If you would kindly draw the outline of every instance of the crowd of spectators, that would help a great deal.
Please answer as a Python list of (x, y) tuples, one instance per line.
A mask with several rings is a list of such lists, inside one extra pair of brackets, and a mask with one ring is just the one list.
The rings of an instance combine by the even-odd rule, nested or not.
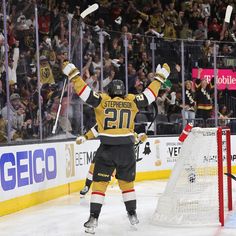
[[(48, 136), (54, 122), (59, 104), (64, 77), (61, 71), (62, 62), (70, 58), (73, 63), (80, 68), (83, 79), (96, 91), (106, 90), (113, 78), (125, 81), (126, 70), (125, 61), (124, 38), (125, 34), (128, 42), (128, 91), (132, 93), (139, 93), (149, 84), (153, 77), (152, 62), (161, 63), (167, 62), (171, 67), (170, 80), (161, 90), (157, 100), (158, 114), (165, 114), (170, 122), (170, 116), (177, 113), (181, 119), (183, 111), (181, 81), (181, 40), (185, 40), (184, 68), (185, 66), (186, 93), (185, 116), (194, 119), (196, 110), (197, 116), (201, 118), (197, 109), (198, 97), (196, 87), (196, 80), (192, 80), (191, 71), (192, 67), (213, 67), (213, 42), (217, 43), (217, 67), (232, 68), (236, 67), (235, 58), (236, 54), (235, 45), (236, 20), (235, 7), (229, 25), (224, 24), (225, 11), (228, 4), (235, 6), (236, 0), (197, 0), (193, 1), (167, 0), (115, 0), (111, 1), (105, 0), (96, 1), (99, 4), (99, 9), (87, 17), (82, 24), (79, 17), (80, 13), (95, 1), (29, 0), (9, 0), (7, 5), (8, 55), (8, 64), (10, 103), (11, 140), (39, 138), (39, 129), (40, 113), (43, 122), (44, 132), (44, 137)], [(63, 97), (58, 132), (68, 132), (76, 135), (92, 127), (95, 122), (92, 108), (82, 104), (79, 98), (68, 84)], [(2, 3), (0, 9), (0, 108), (1, 112), (0, 121), (0, 141), (5, 143), (7, 139), (6, 84), (5, 49), (4, 45), (3, 18)], [(37, 4), (38, 12), (38, 28), (39, 38), (40, 88), (38, 88), (35, 25), (35, 4)], [(236, 97), (233, 91), (219, 92), (219, 101), (220, 107), (227, 106), (225, 96)], [(143, 111), (148, 121), (152, 119), (152, 110)], [(101, 58), (100, 35), (103, 35), (103, 62)], [(150, 45), (155, 40), (155, 54), (153, 59)], [(212, 90), (209, 94), (209, 102), (213, 105), (213, 93)], [(80, 36), (80, 22), (82, 26), (83, 42)], [(71, 35), (69, 33), (70, 16), (72, 17), (71, 26)], [(210, 117), (214, 116), (212, 105)], [(81, 118), (85, 121), (81, 128)], [(40, 90), (40, 102), (37, 97)], [(39, 113), (39, 101), (42, 108)], [(80, 56), (81, 46), (83, 54)], [(71, 45), (69, 41), (69, 35), (71, 39)]]

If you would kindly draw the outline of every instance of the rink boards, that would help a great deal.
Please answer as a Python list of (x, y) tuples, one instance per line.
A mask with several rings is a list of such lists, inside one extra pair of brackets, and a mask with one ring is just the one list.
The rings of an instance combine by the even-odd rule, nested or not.
[[(38, 144), (11, 146), (0, 147), (0, 216), (8, 214), (73, 192), (80, 190), (83, 186), (88, 170), (90, 164), (100, 143), (98, 140), (90, 140), (81, 145), (76, 145), (74, 141), (68, 142), (42, 143)], [(168, 178), (177, 159), (181, 146), (176, 137), (155, 137), (149, 139), (144, 143), (139, 146), (136, 156), (137, 166), (137, 172), (136, 181), (158, 179)], [(232, 145), (236, 140), (236, 136), (232, 136), (231, 140), (233, 172), (236, 173), (236, 145)], [(216, 162), (216, 160), (213, 152), (209, 161)]]

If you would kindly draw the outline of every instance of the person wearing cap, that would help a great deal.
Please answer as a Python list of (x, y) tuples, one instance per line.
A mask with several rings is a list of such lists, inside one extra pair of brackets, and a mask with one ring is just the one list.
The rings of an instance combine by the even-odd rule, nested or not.
[(17, 93), (18, 93), (17, 83), (13, 80), (11, 78), (9, 81), (9, 86), (10, 94)]
[[(10, 134), (11, 140), (17, 140), (21, 139), (21, 131), (24, 124), (25, 112), (21, 105), (20, 96), (18, 93), (12, 93), (9, 99), (10, 101), (10, 112), (9, 116), (10, 128)], [(7, 111), (7, 105), (1, 110), (3, 119), (8, 120)]]

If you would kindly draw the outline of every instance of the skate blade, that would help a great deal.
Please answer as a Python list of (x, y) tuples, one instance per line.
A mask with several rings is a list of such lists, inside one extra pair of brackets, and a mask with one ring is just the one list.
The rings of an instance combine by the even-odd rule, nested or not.
[(134, 225), (130, 225), (131, 232), (132, 231), (138, 231), (138, 225), (136, 224)]
[(95, 228), (93, 227), (88, 227), (90, 228), (85, 227), (85, 233), (91, 234), (95, 234)]
[(139, 220), (136, 218), (131, 217), (130, 219), (128, 215), (128, 218), (130, 222), (131, 225), (135, 225), (139, 224)]

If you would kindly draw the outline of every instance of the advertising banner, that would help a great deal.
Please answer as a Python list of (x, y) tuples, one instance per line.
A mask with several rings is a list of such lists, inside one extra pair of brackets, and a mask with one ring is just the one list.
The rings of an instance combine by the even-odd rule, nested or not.
[[(77, 146), (74, 141), (68, 142), (49, 143), (30, 145), (22, 145), (7, 147), (0, 147), (0, 202), (33, 193), (45, 190), (82, 180), (86, 178), (90, 164), (95, 155), (100, 144), (100, 140), (91, 140)], [(177, 160), (182, 144), (179, 142), (177, 137), (154, 137), (149, 139), (137, 148), (136, 156), (137, 168), (137, 173), (168, 170), (172, 170)], [(236, 146), (231, 144), (232, 150), (232, 164), (236, 167)], [(232, 136), (232, 143), (236, 142), (236, 136)], [(212, 160), (215, 159), (213, 155)]]
[[(229, 90), (236, 90), (236, 71), (229, 69), (218, 69), (217, 83), (217, 87), (219, 90), (223, 90), (227, 88)], [(209, 83), (211, 79), (214, 78), (214, 69), (204, 69), (203, 67), (200, 77), (200, 79), (207, 79), (207, 80)], [(198, 68), (193, 68), (192, 71), (192, 78), (197, 78), (198, 74)]]

